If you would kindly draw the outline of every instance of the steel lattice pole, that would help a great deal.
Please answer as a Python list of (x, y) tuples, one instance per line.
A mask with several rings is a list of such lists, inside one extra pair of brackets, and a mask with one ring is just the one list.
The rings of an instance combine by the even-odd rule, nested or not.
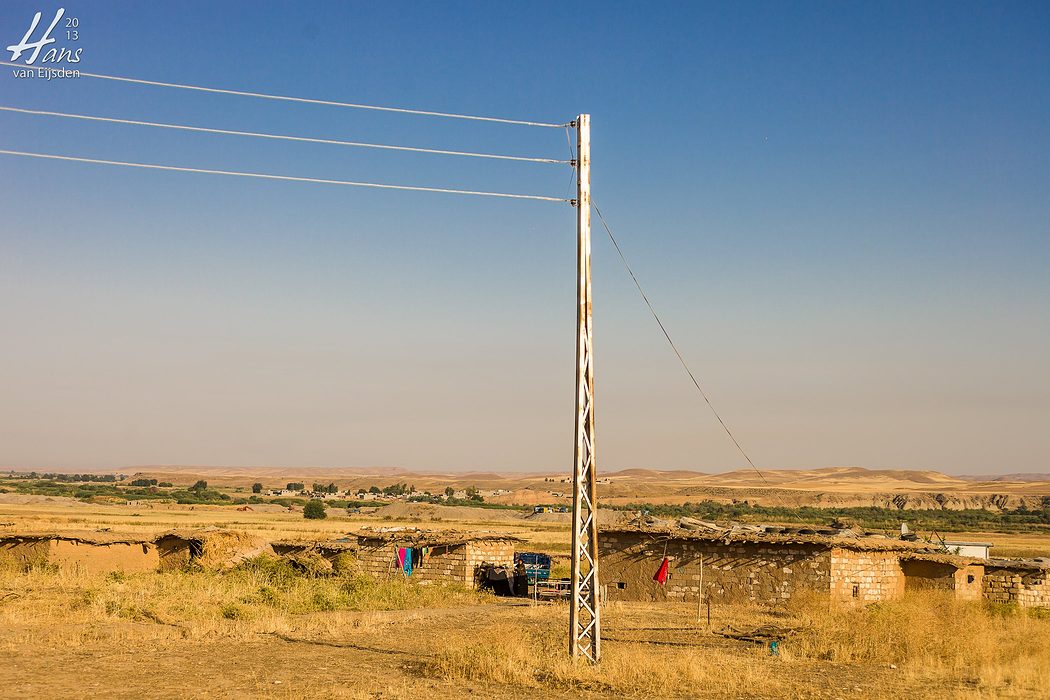
[(590, 122), (589, 114), (580, 114), (575, 123), (577, 134), (577, 171), (578, 297), (577, 332), (576, 411), (573, 486), (572, 581), (572, 598), (570, 612), (570, 652), (573, 657), (582, 656), (595, 663), (600, 659), (600, 622), (597, 549), (595, 434), (591, 279)]

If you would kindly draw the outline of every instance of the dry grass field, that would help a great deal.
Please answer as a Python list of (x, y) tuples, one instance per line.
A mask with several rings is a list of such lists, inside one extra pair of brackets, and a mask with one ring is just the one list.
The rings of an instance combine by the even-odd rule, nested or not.
[[(353, 575), (352, 568), (334, 576), (313, 578), (264, 559), (224, 573), (200, 571), (89, 576), (44, 570), (0, 572), (0, 665), (9, 697), (419, 697), (505, 696), (608, 697), (844, 698), (849, 697), (1050, 697), (1050, 618), (926, 596), (864, 610), (830, 610), (825, 599), (800, 601), (783, 610), (728, 606), (713, 610), (711, 630), (697, 623), (693, 606), (610, 603), (605, 609), (604, 660), (598, 668), (570, 661), (565, 654), (566, 606), (499, 599), (458, 587), (420, 586), (403, 580), (377, 581)], [(797, 628), (774, 658), (765, 647), (713, 634), (723, 626), (750, 627), (769, 623)]]
[[(856, 610), (832, 608), (818, 596), (775, 609), (747, 606), (715, 606), (710, 627), (697, 621), (696, 607), (673, 604), (612, 603), (604, 607), (603, 662), (596, 668), (567, 659), (567, 606), (504, 599), (454, 586), (423, 586), (401, 579), (377, 580), (356, 574), (352, 559), (341, 561), (332, 575), (312, 575), (263, 557), (224, 571), (193, 569), (168, 573), (90, 574), (50, 569), (0, 570), (0, 668), (8, 697), (340, 697), (355, 698), (544, 696), (548, 697), (891, 698), (911, 696), (941, 698), (1050, 697), (1050, 617), (1037, 612), (960, 602), (930, 594)], [(232, 507), (95, 505), (64, 501), (0, 505), (0, 531), (108, 531), (150, 534), (174, 527), (215, 526), (270, 538), (329, 538), (366, 525), (403, 525), (512, 532), (526, 539), (530, 548), (564, 551), (569, 535), (566, 524), (525, 519), (507, 512), (472, 509), (429, 510), (427, 519), (412, 519), (413, 509), (402, 509), (400, 519), (378, 514), (311, 521), (294, 512), (241, 512)], [(727, 625), (746, 630), (767, 623), (793, 630), (774, 657), (765, 646), (718, 635)], [(1035, 537), (973, 534), (1019, 552), (1047, 554), (1050, 544)]]

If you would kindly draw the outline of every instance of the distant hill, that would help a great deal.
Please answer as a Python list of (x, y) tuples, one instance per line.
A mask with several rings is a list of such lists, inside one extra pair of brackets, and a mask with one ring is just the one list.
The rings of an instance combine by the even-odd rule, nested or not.
[(990, 482), (1050, 482), (1050, 473), (1044, 472), (1032, 472), (1028, 473), (1014, 473), (999, 475), (963, 475), (958, 477), (969, 481)]
[[(903, 509), (930, 508), (1015, 508), (1022, 504), (1029, 508), (1041, 508), (1050, 501), (1050, 473), (1020, 473), (989, 475), (951, 475), (929, 470), (891, 468), (869, 469), (855, 465), (806, 469), (739, 469), (721, 473), (642, 467), (598, 471), (598, 498), (607, 505), (625, 505), (637, 503), (668, 504), (712, 500), (728, 503), (746, 502), (779, 505), (811, 505), (829, 507), (877, 506)], [(572, 491), (568, 470), (518, 472), (474, 471), (426, 471), (392, 467), (338, 467), (164, 466), (118, 467), (108, 471), (128, 474), (135, 478), (151, 478), (185, 487), (202, 478), (212, 486), (246, 489), (258, 481), (267, 489), (281, 487), (290, 482), (335, 484), (341, 489), (365, 489), (405, 482), (422, 492), (441, 493), (449, 486), (459, 489), (474, 487), (487, 492), (486, 499), (498, 503), (529, 505), (566, 503)]]

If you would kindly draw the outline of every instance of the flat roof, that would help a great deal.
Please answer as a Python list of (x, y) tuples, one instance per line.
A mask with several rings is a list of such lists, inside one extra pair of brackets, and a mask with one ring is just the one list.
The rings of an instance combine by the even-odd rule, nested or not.
[(757, 526), (748, 526), (718, 530), (695, 530), (672, 526), (637, 526), (627, 525), (599, 528), (599, 535), (633, 534), (647, 536), (657, 541), (683, 540), (708, 542), (713, 544), (806, 545), (862, 551), (882, 551), (903, 553), (905, 558), (934, 560), (961, 565), (981, 561), (970, 557), (949, 554), (937, 545), (922, 541), (907, 541), (881, 536), (862, 536), (848, 530), (837, 531), (820, 528), (821, 534), (809, 528), (799, 528), (808, 532), (777, 532), (777, 530), (795, 530), (795, 528), (783, 528), (773, 527), (767, 530)]

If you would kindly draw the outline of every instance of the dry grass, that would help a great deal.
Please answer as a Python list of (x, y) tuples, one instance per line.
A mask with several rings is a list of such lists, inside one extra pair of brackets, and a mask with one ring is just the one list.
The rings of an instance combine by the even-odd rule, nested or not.
[[(340, 574), (319, 576), (278, 559), (260, 557), (225, 572), (191, 570), (167, 573), (91, 575), (45, 568), (0, 571), (0, 655), (26, 649), (73, 650), (84, 648), (187, 649), (225, 643), (238, 654), (265, 653), (275, 660), (290, 647), (257, 646), (262, 639), (280, 639), (274, 644), (324, 644), (374, 650), (372, 673), (378, 678), (416, 668), (443, 696), (461, 695), (467, 687), (502, 695), (508, 689), (568, 696), (681, 697), (1050, 697), (1050, 617), (1044, 613), (958, 601), (931, 592), (861, 609), (832, 607), (821, 595), (796, 599), (786, 611), (734, 605), (714, 609), (713, 629), (774, 623), (801, 630), (782, 643), (780, 657), (771, 657), (766, 647), (725, 639), (694, 625), (696, 608), (690, 605), (613, 603), (605, 606), (603, 662), (597, 667), (570, 660), (565, 652), (565, 605), (509, 607), (459, 586), (420, 585), (405, 579), (378, 580), (353, 574), (346, 561), (339, 564)], [(358, 652), (339, 652), (350, 665)], [(421, 630), (406, 637), (404, 629)]]
[[(727, 623), (743, 627), (773, 622), (802, 630), (781, 643), (781, 656), (771, 657), (766, 647), (731, 641), (681, 624), (690, 614), (684, 606), (606, 606), (606, 624), (616, 629), (604, 646), (601, 666), (573, 662), (567, 656), (562, 635), (550, 636), (542, 631), (562, 628), (564, 608), (539, 608), (518, 622), (491, 627), (484, 637), (454, 635), (424, 666), (425, 674), (448, 682), (508, 684), (526, 688), (584, 691), (627, 696), (824, 697), (821, 692), (869, 697), (893, 697), (910, 694), (928, 697), (1050, 697), (1050, 618), (1040, 613), (961, 602), (933, 594), (862, 609), (830, 608), (826, 596), (797, 601), (788, 612), (729, 606), (716, 612), (715, 628)], [(640, 633), (625, 636), (632, 628)]]
[(892, 664), (917, 677), (959, 684), (973, 692), (1012, 693), (1034, 697), (1050, 697), (1050, 618), (1045, 611), (956, 600), (948, 593), (930, 591), (906, 595), (905, 599), (854, 609), (832, 606), (818, 595), (796, 598), (791, 608), (803, 626), (803, 632), (785, 646), (794, 654), (805, 658), (869, 664)]
[(495, 683), (523, 688), (550, 689), (659, 697), (693, 695), (700, 688), (718, 688), (720, 693), (731, 696), (766, 696), (782, 689), (783, 683), (777, 678), (778, 664), (760, 649), (726, 651), (714, 649), (647, 648), (641, 656), (636, 645), (607, 645), (600, 666), (572, 660), (567, 654), (563, 636), (537, 635), (519, 626), (505, 624), (489, 629), (484, 640), (462, 636), (450, 639), (442, 649), (424, 663), (424, 673), (446, 681)]
[[(31, 627), (47, 638), (63, 627), (127, 622), (155, 624), (175, 629), (184, 637), (240, 636), (269, 633), (337, 632), (338, 626), (356, 628), (379, 617), (352, 614), (478, 604), (490, 597), (459, 585), (423, 585), (399, 577), (383, 581), (344, 570), (342, 574), (318, 576), (292, 566), (287, 560), (258, 556), (225, 573), (197, 568), (164, 573), (88, 574), (40, 566), (24, 572), (13, 568), (0, 569), (0, 623)], [(328, 615), (327, 621), (315, 625), (322, 613)]]
[[(35, 569), (28, 572), (0, 571), (0, 671), (22, 673), (15, 695), (38, 682), (20, 669), (64, 653), (70, 688), (81, 688), (83, 649), (89, 649), (95, 684), (116, 694), (139, 654), (171, 659), (172, 670), (191, 662), (199, 675), (217, 684), (251, 666), (257, 696), (352, 696), (358, 678), (390, 697), (463, 696), (469, 689), (483, 696), (543, 693), (547, 696), (830, 698), (908, 697), (1050, 697), (1050, 619), (1040, 613), (959, 601), (929, 593), (862, 609), (830, 608), (826, 597), (797, 598), (786, 611), (743, 606), (717, 606), (713, 611), (713, 629), (776, 623), (801, 629), (782, 644), (780, 657), (771, 657), (766, 648), (723, 638), (693, 626), (695, 605), (614, 603), (604, 607), (605, 640), (601, 667), (571, 662), (564, 651), (567, 610), (563, 605), (510, 607), (458, 586), (424, 586), (402, 579), (377, 580), (354, 575), (347, 561), (339, 561), (334, 575), (320, 575), (303, 560), (297, 570), (276, 560), (256, 558), (223, 572), (201, 570), (105, 576)], [(263, 538), (328, 538), (379, 520), (369, 516), (306, 522), (300, 514), (247, 512), (210, 508), (150, 509), (121, 506), (0, 506), (0, 521), (16, 521), (20, 529), (96, 529), (152, 534), (173, 527), (217, 526)], [(440, 526), (513, 531), (539, 551), (562, 551), (568, 545), (568, 527), (538, 522), (486, 524), (448, 520)], [(1046, 538), (987, 534), (999, 554), (1011, 546), (1032, 554), (1050, 552)], [(284, 659), (298, 669), (314, 663), (344, 674), (342, 686), (321, 675), (288, 673), (279, 687), (273, 685)], [(157, 689), (147, 677), (124, 697), (150, 695)], [(55, 663), (40, 662), (41, 673), (56, 683)], [(395, 524), (433, 527), (432, 523), (397, 520)]]

